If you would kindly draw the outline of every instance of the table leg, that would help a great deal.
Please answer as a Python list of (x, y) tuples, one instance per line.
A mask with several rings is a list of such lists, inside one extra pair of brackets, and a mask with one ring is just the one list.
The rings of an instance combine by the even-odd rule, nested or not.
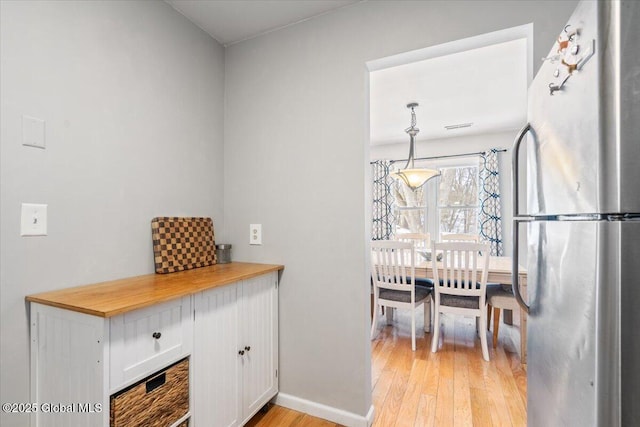
[(503, 320), (504, 324), (511, 325), (513, 324), (513, 312), (514, 311), (505, 309), (504, 311), (503, 309)]

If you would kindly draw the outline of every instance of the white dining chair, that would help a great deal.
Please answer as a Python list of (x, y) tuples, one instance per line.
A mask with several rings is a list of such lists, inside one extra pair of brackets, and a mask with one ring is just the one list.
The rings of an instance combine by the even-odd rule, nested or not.
[[(426, 233), (400, 233), (395, 235), (395, 240), (412, 243), (416, 252), (416, 262), (418, 263), (426, 261), (424, 260), (430, 261), (431, 235), (427, 231)], [(433, 282), (431, 278), (427, 277), (415, 277), (416, 288), (423, 287), (432, 291), (433, 289)], [(388, 323), (390, 322), (393, 316), (393, 309), (387, 312)], [(430, 307), (431, 315), (433, 312), (433, 300), (431, 297), (430, 302)], [(430, 327), (425, 327), (425, 332), (430, 332)], [(430, 318), (429, 324), (432, 323)]]
[(445, 234), (441, 235), (441, 241), (445, 242), (468, 241), (478, 243), (479, 241), (479, 236), (475, 234), (452, 233), (448, 233), (450, 234)]
[(430, 233), (400, 233), (395, 235), (395, 240), (413, 243), (415, 251), (422, 251), (427, 252), (430, 248), (431, 240)]
[(479, 319), (478, 331), (480, 336), (483, 358), (489, 362), (486, 332), (487, 323), (486, 306), (486, 290), (489, 256), (481, 257), (479, 253), (488, 253), (490, 245), (471, 242), (433, 242), (433, 252), (442, 252), (441, 269), (438, 268), (437, 261), (433, 258), (434, 288), (434, 321), (431, 351), (435, 353), (438, 349), (440, 329), (440, 313), (447, 313), (455, 315), (470, 316)]
[(374, 297), (374, 307), (371, 331), (371, 338), (373, 339), (377, 331), (378, 312), (377, 307), (386, 307), (388, 312), (392, 309), (409, 309), (411, 313), (411, 326), (412, 350), (416, 351), (416, 310), (420, 305), (424, 305), (424, 329), (428, 330), (431, 316), (430, 309), (431, 289), (415, 286), (415, 251), (412, 243), (389, 240), (371, 241), (371, 269)]
[(511, 286), (507, 286), (498, 284), (488, 284), (486, 293), (487, 295), (487, 330), (489, 327), (493, 308), (493, 348), (497, 347), (500, 314), (501, 310), (517, 310), (519, 307), (517, 302), (511, 290)]

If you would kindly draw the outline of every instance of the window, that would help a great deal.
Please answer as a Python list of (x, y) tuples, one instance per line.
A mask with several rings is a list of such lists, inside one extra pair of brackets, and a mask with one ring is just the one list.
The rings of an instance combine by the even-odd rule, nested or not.
[(413, 191), (401, 182), (397, 182), (394, 191), (395, 204), (396, 208), (395, 223), (395, 234), (406, 233), (423, 233), (428, 231), (427, 219), (428, 207), (426, 203), (427, 199), (426, 195), (427, 185), (421, 187)]
[(438, 191), (438, 203), (439, 231), (442, 233), (454, 233), (477, 234), (478, 207), (478, 166), (467, 166), (465, 167), (453, 167), (441, 169), (441, 173)]
[(421, 164), (420, 167), (438, 168), (442, 175), (429, 181), (422, 187), (413, 192), (400, 182), (394, 186), (395, 210), (395, 233), (420, 232), (430, 232), (433, 239), (438, 240), (441, 233), (459, 233), (476, 234), (478, 230), (478, 218), (479, 208), (478, 193), (479, 171), (474, 159), (456, 164), (439, 165), (432, 165)]

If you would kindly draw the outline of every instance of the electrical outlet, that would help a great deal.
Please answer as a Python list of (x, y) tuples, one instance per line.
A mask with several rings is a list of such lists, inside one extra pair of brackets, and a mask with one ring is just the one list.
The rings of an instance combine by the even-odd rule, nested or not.
[(261, 224), (250, 224), (250, 245), (261, 245), (262, 243), (262, 229)]
[(21, 216), (21, 236), (47, 236), (47, 204), (40, 204), (22, 203)]

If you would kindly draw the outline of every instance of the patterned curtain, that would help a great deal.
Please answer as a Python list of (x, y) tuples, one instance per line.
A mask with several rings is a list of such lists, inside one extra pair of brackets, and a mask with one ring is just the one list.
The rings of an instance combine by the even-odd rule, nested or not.
[(479, 201), (480, 209), (478, 221), (480, 239), (491, 244), (491, 255), (498, 256), (503, 256), (502, 226), (501, 221), (500, 194), (499, 186), (498, 153), (500, 150), (494, 148), (481, 155), (479, 165), (480, 184), (479, 189)]
[(379, 160), (371, 163), (372, 169), (373, 184), (372, 189), (373, 200), (372, 215), (372, 240), (389, 240), (393, 233), (393, 228), (394, 220), (393, 213), (392, 178), (389, 177), (391, 162), (384, 160)]

